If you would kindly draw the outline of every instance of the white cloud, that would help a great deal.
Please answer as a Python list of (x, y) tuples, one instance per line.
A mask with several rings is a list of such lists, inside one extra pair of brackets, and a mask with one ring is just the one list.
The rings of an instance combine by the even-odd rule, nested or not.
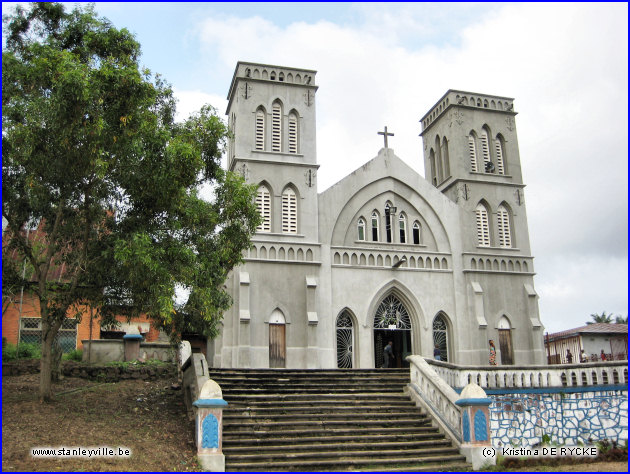
[[(401, 158), (423, 174), (419, 118), (450, 88), (515, 97), (517, 124), (533, 253), (536, 257), (543, 321), (552, 318), (567, 327), (574, 325), (573, 316), (562, 311), (561, 306), (577, 300), (584, 315), (605, 309), (593, 294), (605, 295), (627, 313), (627, 292), (591, 270), (608, 264), (612, 281), (627, 281), (627, 4), (535, 4), (529, 3), (488, 6), (482, 15), (473, 15), (468, 6), (439, 5), (439, 14), (423, 5), (405, 5), (399, 10), (380, 5), (360, 7), (364, 22), (346, 26), (323, 21), (311, 24), (296, 22), (282, 29), (264, 18), (208, 18), (199, 23), (198, 34), (208, 55), (218, 53), (218, 67), (233, 71), (237, 60), (243, 60), (316, 69), (319, 88), (317, 96), (319, 183), (323, 190), (376, 155), (383, 141), (376, 133), (385, 125), (396, 134), (389, 144)], [(589, 263), (573, 268), (577, 255), (588, 259)], [(422, 46), (410, 40), (416, 34), (428, 40)], [(449, 25), (451, 11), (457, 20)], [(441, 28), (434, 28), (436, 15)]]
[(177, 106), (176, 121), (182, 121), (189, 117), (192, 114), (199, 111), (201, 107), (207, 104), (214, 106), (217, 110), (217, 114), (222, 117), (227, 107), (227, 100), (223, 97), (214, 94), (210, 94), (196, 90), (180, 90), (173, 87), (173, 93), (177, 101)]

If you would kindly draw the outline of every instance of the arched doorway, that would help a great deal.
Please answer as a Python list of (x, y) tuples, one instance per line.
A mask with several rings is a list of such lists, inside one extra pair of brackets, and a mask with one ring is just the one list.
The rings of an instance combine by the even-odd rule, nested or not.
[(354, 335), (352, 318), (348, 311), (344, 311), (337, 317), (336, 328), (337, 358), (337, 368), (353, 368), (354, 364)]
[(283, 313), (277, 309), (273, 311), (270, 317), (269, 324), (269, 368), (286, 368), (286, 333), (285, 335), (286, 322)]
[(501, 365), (514, 365), (513, 347), (511, 333), (511, 326), (508, 319), (505, 315), (500, 318), (498, 325), (499, 341), (500, 350), (501, 354)]
[(411, 329), (412, 329), (410, 317), (406, 307), (396, 295), (390, 294), (384, 298), (377, 308), (374, 318), (374, 345), (375, 367), (379, 368), (383, 366), (384, 361), (383, 350), (389, 341), (393, 341), (393, 350), (395, 358), (394, 363), (394, 367), (409, 367), (409, 363), (404, 359), (412, 353), (411, 336)]
[(445, 317), (440, 313), (434, 318), (433, 325), (433, 337), (434, 347), (437, 346), (440, 350), (440, 360), (447, 362), (449, 361), (448, 344), (448, 329)]

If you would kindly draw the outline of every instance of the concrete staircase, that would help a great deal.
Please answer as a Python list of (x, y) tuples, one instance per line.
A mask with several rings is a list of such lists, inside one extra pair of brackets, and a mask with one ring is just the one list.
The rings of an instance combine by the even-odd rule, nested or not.
[(409, 381), (409, 369), (337, 370), (231, 369), (210, 369), (209, 377), (218, 382), (229, 405), (223, 412), (223, 448), (227, 471), (455, 471), (469, 468), (464, 458), (445, 436), (431, 425), (431, 419), (417, 407), (403, 392), (403, 388)]

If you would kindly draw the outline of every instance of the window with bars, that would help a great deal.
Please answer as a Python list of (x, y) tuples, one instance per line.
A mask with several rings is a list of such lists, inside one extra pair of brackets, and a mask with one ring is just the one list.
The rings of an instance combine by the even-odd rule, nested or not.
[(261, 151), (265, 151), (265, 111), (260, 107), (256, 112), (255, 135), (255, 149)]
[(471, 170), (473, 172), (478, 172), (477, 156), (476, 147), (476, 138), (473, 132), (468, 136), (469, 158), (470, 156)]
[[(54, 341), (59, 344), (63, 352), (65, 353), (76, 349), (77, 328), (76, 330), (77, 323), (76, 319), (70, 318), (65, 318)], [(20, 343), (30, 343), (42, 345), (42, 323), (41, 318), (21, 318)]]
[(485, 206), (480, 203), (475, 210), (476, 216), (477, 235), (478, 241), (478, 245), (482, 247), (490, 247), (490, 236), (489, 225), (488, 212)]
[(288, 119), (288, 152), (294, 154), (298, 154), (298, 118), (295, 112), (290, 113)]
[(287, 188), (282, 195), (282, 232), (284, 233), (297, 234), (297, 198), (295, 193), (292, 188)]
[(261, 185), (258, 189), (256, 199), (256, 204), (258, 211), (261, 216), (261, 222), (257, 228), (257, 232), (271, 232), (271, 204), (270, 199), (271, 195), (269, 189), (265, 185)]
[(445, 136), (442, 140), (442, 145), (441, 152), (444, 171), (443, 173), (444, 179), (448, 178), (450, 175), (450, 166), (449, 157), (448, 142)]
[(442, 314), (438, 314), (435, 318), (433, 322), (433, 334), (434, 348), (437, 347), (440, 352), (440, 360), (445, 362), (449, 362), (448, 351), (448, 329), (446, 321)]
[(399, 231), (400, 243), (406, 243), (406, 219), (405, 215), (401, 213), (399, 217)]
[(431, 180), (433, 185), (437, 187), (438, 183), (438, 181), (436, 171), (436, 164), (435, 153), (433, 149), (431, 149), (429, 155), (430, 166), (431, 172)]
[(379, 217), (378, 212), (374, 211), (371, 216), (372, 241), (379, 241)]
[(358, 227), (357, 225), (358, 233), (358, 240), (361, 241), (365, 241), (365, 230), (366, 224), (364, 219), (362, 218), (361, 217), (358, 221)]
[(437, 175), (437, 183), (442, 183), (446, 177), (443, 175), (443, 162), (442, 158), (441, 149), (440, 137), (436, 135), (435, 144), (435, 156), (436, 164), (435, 164)]
[(497, 211), (497, 227), (499, 239), (499, 246), (501, 247), (508, 248), (512, 247), (511, 227), (510, 216), (509, 212), (504, 205), (500, 205)]
[(392, 241), (392, 217), (390, 209), (390, 203), (386, 203), (385, 212), (386, 235), (386, 241), (389, 243), (393, 242)]
[(416, 246), (420, 244), (421, 234), (421, 229), (420, 225), (418, 221), (415, 221), (413, 225), (413, 242)]
[(497, 135), (495, 142), (495, 151), (497, 170), (498, 174), (505, 175), (505, 166), (504, 162), (505, 158), (504, 151), (504, 143), (501, 135)]
[(278, 102), (274, 102), (272, 109), (272, 116), (271, 151), (276, 152), (282, 152), (282, 105)]

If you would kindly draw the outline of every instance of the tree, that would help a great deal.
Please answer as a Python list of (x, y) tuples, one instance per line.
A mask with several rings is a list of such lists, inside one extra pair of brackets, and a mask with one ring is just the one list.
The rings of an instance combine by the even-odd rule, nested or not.
[[(197, 328), (211, 334), (231, 302), (223, 286), (229, 271), (240, 262), (260, 219), (254, 204), (255, 190), (239, 177), (219, 167), (228, 129), (212, 107), (206, 106), (183, 123), (174, 122), (175, 102), (171, 88), (158, 76), (139, 68), (140, 45), (126, 29), (116, 29), (105, 19), (97, 17), (92, 7), (78, 7), (68, 13), (61, 4), (37, 3), (26, 9), (18, 6), (13, 15), (3, 18), (6, 45), (3, 49), (2, 210), (6, 225), (3, 253), (3, 285), (23, 286), (40, 300), (42, 323), (42, 344), (40, 400), (51, 400), (51, 347), (64, 318), (80, 303), (96, 307), (103, 321), (111, 320), (116, 313), (131, 316), (144, 312), (164, 328), (175, 329), (181, 309), (175, 304), (175, 288), (187, 289), (191, 296), (184, 306)], [(213, 200), (200, 199), (200, 186), (211, 184)], [(37, 227), (39, 240), (27, 239), (25, 229)], [(29, 278), (20, 278), (24, 259), (32, 270)], [(20, 258), (5, 259), (5, 247)]]
[(615, 323), (618, 324), (628, 324), (628, 317), (627, 315), (624, 317), (620, 315), (617, 315), (615, 318)]
[(612, 313), (608, 314), (604, 311), (600, 314), (594, 313), (590, 315), (593, 320), (594, 321), (587, 321), (586, 324), (589, 325), (595, 323), (612, 323), (612, 317), (613, 317)]

